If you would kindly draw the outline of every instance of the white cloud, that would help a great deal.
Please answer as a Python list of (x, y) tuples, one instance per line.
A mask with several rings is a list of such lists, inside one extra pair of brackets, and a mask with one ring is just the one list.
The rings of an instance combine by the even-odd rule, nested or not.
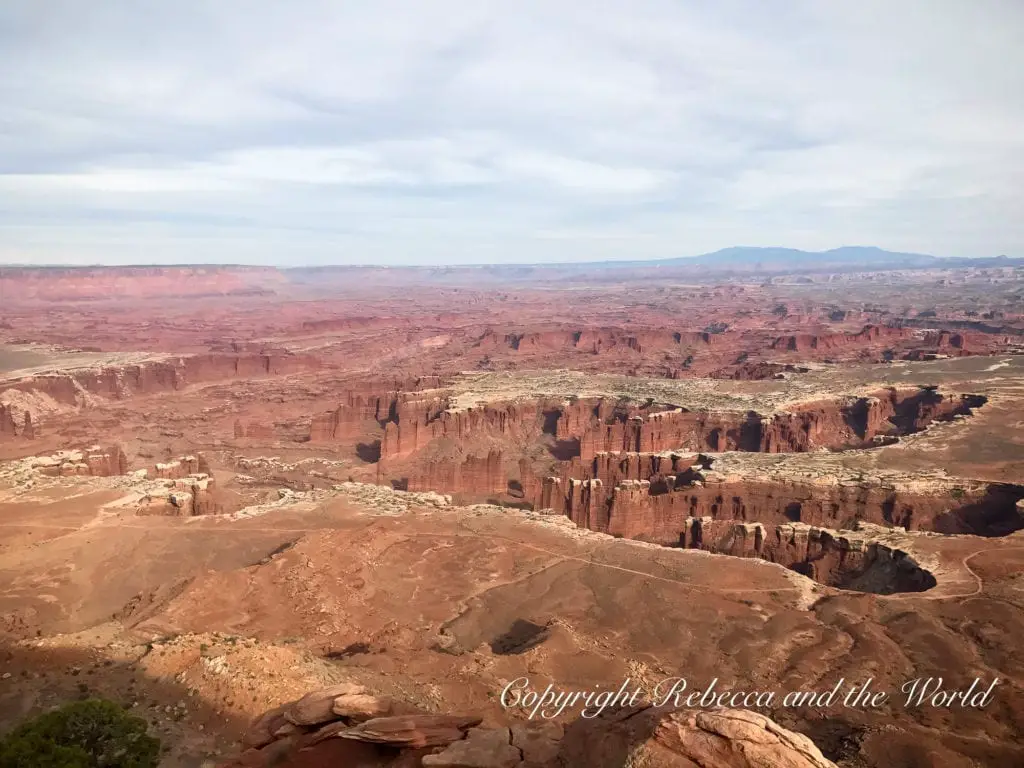
[(767, 4), (752, 0), (712, 4), (651, 0), (637, 2), (473, 4), (444, 0), (343, 4), (321, 0), (276, 3), (234, 0), (114, 5), (14, 0), (0, 6), (0, 70), (15, 74), (0, 81), (0, 260), (279, 260), (416, 262), (660, 257), (698, 253), (738, 243), (821, 248), (853, 243), (946, 254), (1024, 253), (1024, 54), (1018, 45), (1024, 7), (1009, 0)]

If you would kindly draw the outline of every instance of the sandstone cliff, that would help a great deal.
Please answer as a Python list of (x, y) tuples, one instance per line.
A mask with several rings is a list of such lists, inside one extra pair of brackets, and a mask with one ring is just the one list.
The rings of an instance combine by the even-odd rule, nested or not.
[(845, 333), (811, 334), (807, 333), (787, 335), (776, 338), (772, 343), (771, 348), (777, 350), (795, 351), (824, 350), (833, 350), (885, 341), (910, 338), (913, 334), (905, 329), (868, 325), (856, 334)]
[(508, 474), (505, 469), (501, 451), (492, 450), (485, 456), (467, 456), (463, 461), (439, 463), (431, 462), (423, 471), (408, 478), (407, 491), (437, 491), (441, 493), (459, 494), (464, 493), (489, 495), (503, 493), (508, 487)]
[(628, 538), (638, 538), (669, 545), (679, 545), (686, 540), (687, 521), (697, 518), (778, 525), (797, 522), (827, 528), (852, 528), (858, 521), (913, 530), (1000, 535), (1021, 527), (1015, 513), (1016, 501), (1024, 496), (1024, 487), (985, 483), (961, 487), (951, 483), (901, 484), (832, 477), (759, 476), (756, 470), (744, 475), (712, 470), (714, 459), (676, 454), (601, 454), (588, 462), (570, 462), (559, 477), (548, 477), (531, 485), (535, 507), (564, 513), (582, 527)]
[(359, 438), (389, 422), (399, 420), (399, 404), (407, 404), (404, 409), (407, 421), (420, 418), (415, 406), (409, 407), (410, 402), (432, 402), (429, 398), (424, 401), (419, 393), (439, 388), (441, 381), (436, 375), (386, 382), (369, 382), (347, 389), (342, 396), (343, 400), (335, 410), (316, 415), (311, 419), (310, 440), (316, 442), (345, 441)]
[(654, 452), (670, 450), (712, 451), (744, 451), (770, 453), (803, 452), (821, 448), (837, 449), (870, 445), (876, 439), (919, 431), (933, 421), (968, 413), (984, 404), (985, 398), (972, 395), (942, 395), (933, 388), (893, 389), (881, 390), (871, 396), (800, 404), (789, 411), (766, 416), (756, 412), (693, 411), (682, 408), (659, 410), (599, 401), (579, 401), (565, 409), (559, 419), (557, 434), (560, 440), (578, 439), (580, 457), (591, 460), (598, 452), (619, 451)]

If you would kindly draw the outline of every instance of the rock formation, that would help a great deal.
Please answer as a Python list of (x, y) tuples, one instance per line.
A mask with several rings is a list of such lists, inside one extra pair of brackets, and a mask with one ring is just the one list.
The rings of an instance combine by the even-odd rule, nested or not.
[(30, 466), (40, 474), (57, 477), (82, 476), (104, 477), (127, 474), (128, 468), (127, 457), (119, 445), (104, 449), (98, 444), (83, 450), (73, 450), (59, 451), (53, 455), (36, 457), (28, 460)]
[[(398, 420), (399, 403), (422, 402), (415, 393), (435, 389), (441, 385), (438, 377), (427, 376), (390, 382), (372, 382), (346, 390), (343, 400), (335, 410), (314, 416), (311, 421), (310, 440), (316, 442), (343, 441), (363, 437), (369, 430), (378, 429), (387, 422)], [(415, 408), (406, 408), (406, 419), (415, 419)]]
[(141, 516), (158, 515), (179, 517), (218, 514), (223, 511), (222, 505), (217, 501), (216, 483), (213, 477), (204, 473), (194, 473), (171, 479), (161, 479), (147, 488), (136, 509), (136, 514)]
[(623, 768), (642, 765), (660, 768), (766, 768), (836, 768), (807, 737), (783, 728), (764, 715), (744, 710), (723, 709), (691, 711), (652, 707), (610, 710), (595, 718), (580, 718), (567, 727), (548, 720), (530, 720), (507, 727), (483, 726), (481, 717), (428, 714), (387, 698), (375, 695), (354, 683), (342, 683), (275, 708), (254, 720), (243, 739), (244, 752), (217, 768), (300, 768), (340, 766), (351, 768)]
[(0, 402), (0, 438), (16, 436), (18, 433), (12, 408)]
[[(153, 479), (146, 482), (145, 490), (136, 507), (136, 514), (142, 516), (157, 515), (189, 517), (199, 515), (219, 514), (225, 510), (218, 499), (217, 486), (208, 463), (202, 454), (186, 456), (156, 464), (152, 475)], [(140, 480), (146, 481), (150, 474), (148, 470), (142, 469), (133, 474)]]
[(409, 396), (399, 399), (393, 420), (386, 422), (381, 448), (381, 458), (386, 460), (410, 455), (436, 439), (447, 438), (461, 442), (473, 437), (488, 435), (507, 437), (540, 437), (552, 404), (544, 400), (490, 403), (482, 406), (456, 410), (449, 398), (428, 396), (421, 397)]
[(209, 466), (204, 456), (199, 454), (186, 456), (163, 463), (156, 463), (153, 477), (160, 479), (178, 479), (201, 474), (210, 475)]

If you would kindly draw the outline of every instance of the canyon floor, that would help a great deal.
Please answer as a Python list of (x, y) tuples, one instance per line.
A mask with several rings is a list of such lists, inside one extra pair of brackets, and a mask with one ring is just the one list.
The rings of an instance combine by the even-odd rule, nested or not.
[[(767, 705), (757, 710), (812, 741), (839, 766), (1024, 766), (1024, 270), (1010, 267), (765, 276), (665, 272), (659, 276), (485, 271), (126, 268), (0, 272), (0, 730), (65, 700), (101, 694), (146, 717), (165, 742), (167, 766), (214, 766), (234, 753), (251, 718), (315, 689), (348, 680), (434, 713), (475, 713), (490, 725), (514, 725), (530, 713), (501, 705), (502, 688), (523, 676), (538, 690), (616, 690), (626, 679), (651, 691), (668, 678), (685, 677), (690, 688), (778, 692), (830, 690), (841, 681), (891, 693), (877, 707)], [(942, 678), (946, 690), (999, 680), (985, 707), (907, 705), (900, 686), (917, 678)]]

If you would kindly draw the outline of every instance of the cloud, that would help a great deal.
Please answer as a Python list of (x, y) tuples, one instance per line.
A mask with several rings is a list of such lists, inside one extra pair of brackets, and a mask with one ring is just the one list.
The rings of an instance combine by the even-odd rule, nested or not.
[(258, 263), (407, 263), (650, 258), (695, 254), (735, 244), (827, 248), (850, 243), (953, 255), (1024, 254), (1024, 53), (1018, 45), (1024, 7), (1011, 0), (767, 4), (748, 0), (712, 4), (651, 0), (581, 4), (566, 0), (468, 4), (445, 0), (342, 4), (325, 0), (96, 3), (9, 1), (0, 10), (0, 102), (0, 262), (252, 261)]

